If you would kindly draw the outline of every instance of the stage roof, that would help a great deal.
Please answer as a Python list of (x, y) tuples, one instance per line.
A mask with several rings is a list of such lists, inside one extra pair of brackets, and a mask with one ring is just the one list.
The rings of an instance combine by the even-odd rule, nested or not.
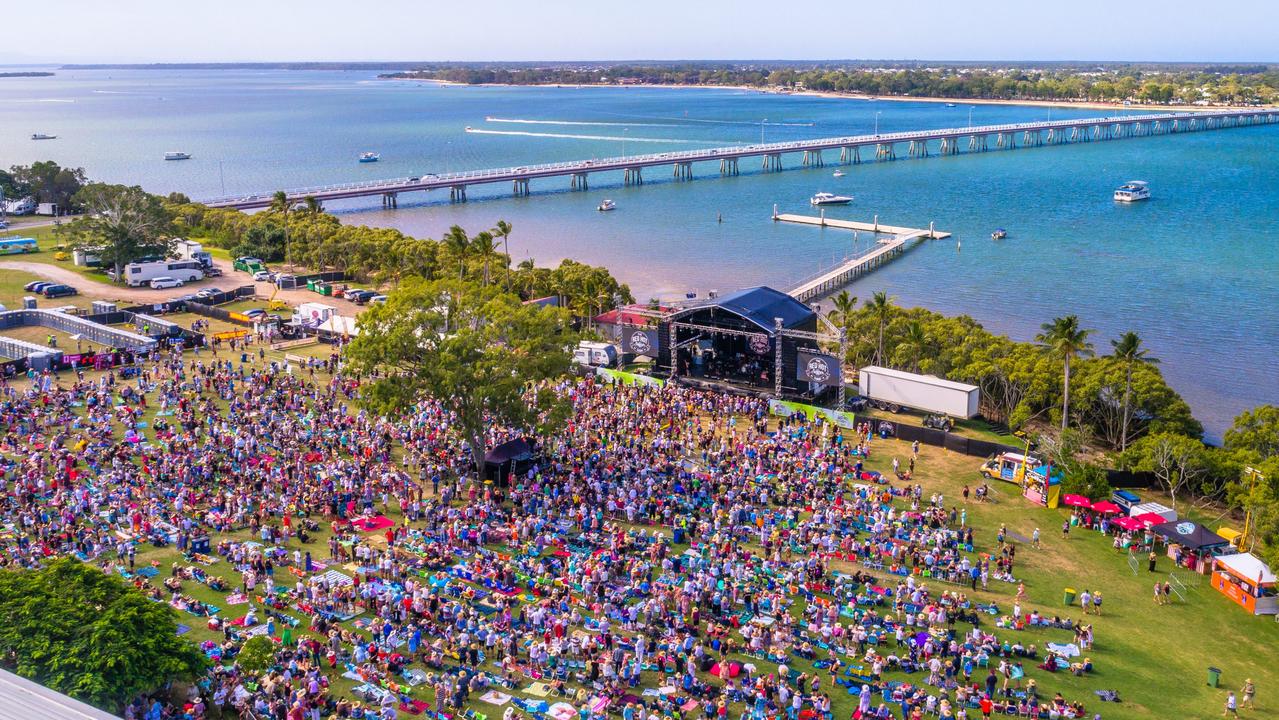
[(698, 306), (695, 310), (704, 310), (708, 308), (721, 308), (740, 316), (770, 333), (775, 329), (774, 318), (782, 318), (783, 328), (795, 328), (813, 320), (816, 314), (811, 308), (787, 294), (766, 286), (740, 290)]

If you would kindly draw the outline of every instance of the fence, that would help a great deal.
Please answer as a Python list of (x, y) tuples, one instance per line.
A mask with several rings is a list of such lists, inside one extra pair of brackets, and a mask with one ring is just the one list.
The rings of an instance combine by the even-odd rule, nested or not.
[[(0, 313), (0, 330), (16, 327), (29, 326), (40, 326), (72, 334), (78, 334), (93, 342), (112, 347), (146, 351), (155, 346), (156, 341), (152, 338), (104, 325), (88, 319), (54, 311), (35, 309), (23, 309)], [(16, 351), (20, 348), (15, 346), (11, 350)], [(48, 350), (41, 347), (40, 352)]]
[(944, 432), (940, 430), (905, 424), (890, 420), (875, 418), (869, 418), (873, 433), (879, 434), (881, 426), (885, 424), (892, 426), (894, 436), (908, 442), (918, 441), (923, 444), (935, 446), (970, 456), (986, 457), (1003, 452), (1021, 452), (1020, 448)]

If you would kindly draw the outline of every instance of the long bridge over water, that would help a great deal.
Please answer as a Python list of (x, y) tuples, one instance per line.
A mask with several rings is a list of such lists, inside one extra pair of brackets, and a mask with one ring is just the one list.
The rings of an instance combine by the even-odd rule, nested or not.
[[(693, 164), (719, 162), (719, 175), (739, 175), (741, 159), (760, 158), (762, 173), (783, 170), (783, 155), (802, 154), (801, 166), (820, 167), (835, 160), (827, 155), (837, 153), (840, 164), (895, 160), (901, 151), (907, 159), (1058, 145), (1279, 123), (1279, 109), (1259, 108), (1088, 118), (839, 137), (661, 153), (449, 173), (417, 177), (311, 187), (285, 191), (291, 202), (310, 197), (323, 201), (380, 196), (385, 207), (397, 207), (399, 194), (448, 189), (451, 201), (465, 201), (468, 186), (509, 182), (516, 197), (531, 194), (530, 181), (552, 178), (568, 178), (571, 190), (587, 190), (591, 174), (621, 171), (624, 185), (643, 185), (645, 169), (670, 166), (674, 180), (693, 180)], [(244, 209), (266, 208), (273, 203), (272, 193), (210, 199), (208, 206)]]

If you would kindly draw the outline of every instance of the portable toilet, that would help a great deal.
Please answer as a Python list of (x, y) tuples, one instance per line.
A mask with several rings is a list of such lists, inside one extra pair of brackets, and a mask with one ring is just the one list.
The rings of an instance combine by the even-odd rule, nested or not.
[(96, 315), (113, 313), (117, 311), (117, 304), (109, 301), (104, 301), (96, 300), (91, 303), (92, 314)]
[(37, 309), (37, 301), (36, 297), (32, 296), (24, 296), (22, 301), (23, 305), (22, 304), (23, 309)]

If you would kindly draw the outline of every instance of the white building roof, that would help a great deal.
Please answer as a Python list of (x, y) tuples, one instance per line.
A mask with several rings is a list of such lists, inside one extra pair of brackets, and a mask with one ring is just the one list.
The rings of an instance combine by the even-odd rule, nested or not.
[(1255, 556), (1249, 553), (1240, 553), (1231, 555), (1219, 556), (1217, 561), (1240, 577), (1248, 579), (1252, 582), (1256, 582), (1259, 574), (1261, 578), (1261, 584), (1272, 584), (1276, 582), (1276, 576), (1273, 572), (1265, 563)]
[(74, 699), (7, 671), (0, 670), (0, 720), (32, 720), (37, 718), (41, 720), (120, 720), (116, 716)]

